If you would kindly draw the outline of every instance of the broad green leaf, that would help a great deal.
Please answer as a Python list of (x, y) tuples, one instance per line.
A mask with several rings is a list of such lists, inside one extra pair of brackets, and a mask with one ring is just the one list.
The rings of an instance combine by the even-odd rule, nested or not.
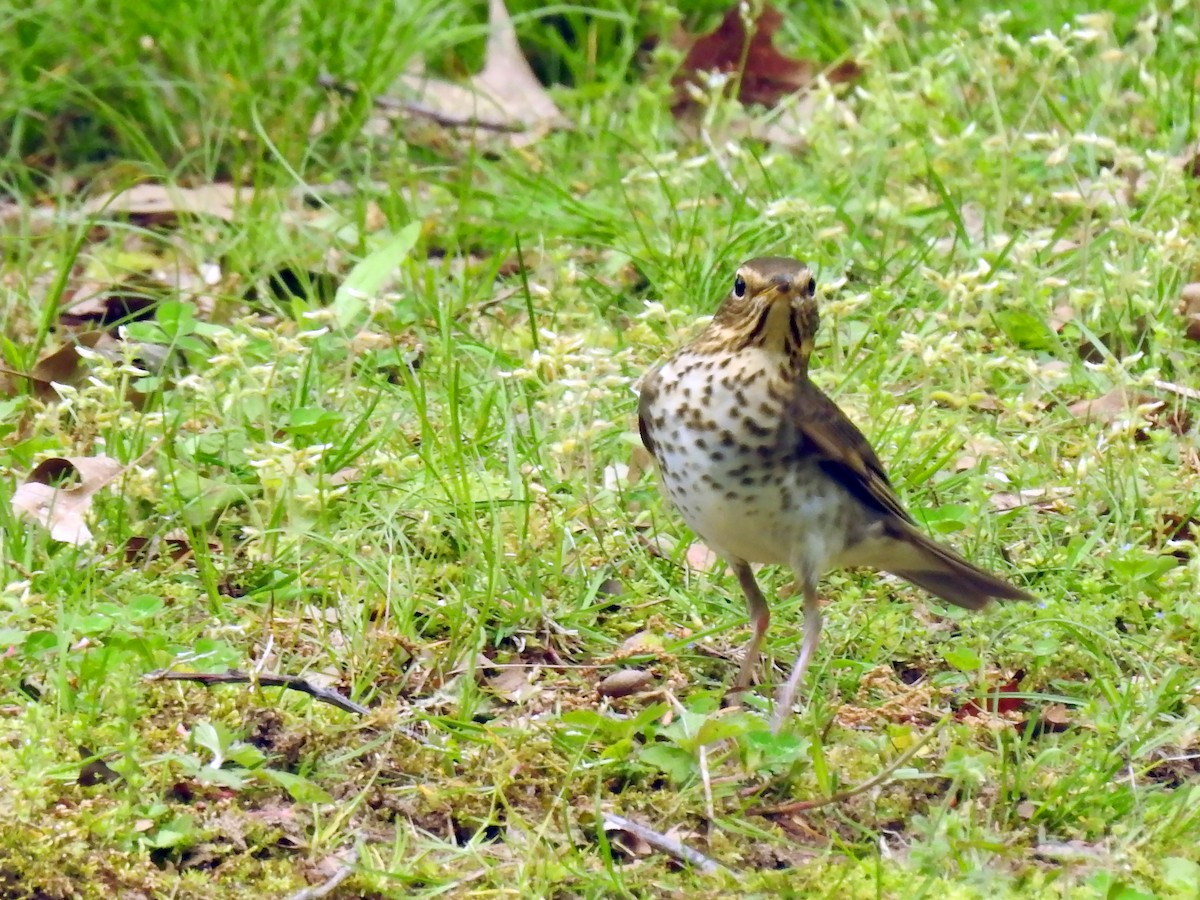
[(197, 527), (204, 525), (228, 506), (247, 500), (261, 492), (260, 486), (218, 481), (202, 476), (192, 470), (177, 468), (172, 474), (170, 483), (177, 492), (184, 504), (183, 517), (188, 524)]
[(973, 671), (979, 669), (981, 665), (981, 660), (977, 653), (968, 647), (958, 646), (946, 651), (943, 656), (947, 663), (960, 671)]
[(313, 407), (300, 407), (289, 410), (286, 428), (291, 434), (308, 436), (325, 433), (337, 427), (342, 422), (344, 417), (339, 412)]
[(293, 800), (300, 803), (331, 803), (333, 798), (321, 787), (303, 776), (268, 768), (256, 769), (256, 775), (263, 779), (274, 783), (284, 788)]
[(678, 747), (663, 743), (657, 743), (644, 748), (638, 756), (643, 762), (656, 768), (668, 776), (673, 782), (682, 783), (694, 777), (697, 771), (697, 763), (693, 755)]
[(181, 815), (176, 817), (169, 823), (160, 827), (153, 835), (144, 839), (149, 846), (161, 849), (172, 848), (190, 843), (195, 837), (194, 819), (189, 815)]
[(367, 299), (376, 295), (389, 276), (414, 247), (420, 234), (421, 226), (420, 221), (413, 221), (392, 235), (384, 237), (383, 241), (355, 266), (337, 291), (332, 306), (337, 324), (343, 328), (350, 326), (361, 316), (367, 305)]

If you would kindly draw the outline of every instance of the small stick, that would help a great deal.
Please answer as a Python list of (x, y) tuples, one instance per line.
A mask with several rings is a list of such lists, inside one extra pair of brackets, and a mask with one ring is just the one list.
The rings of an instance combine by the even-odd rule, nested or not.
[(1170, 392), (1194, 401), (1200, 401), (1200, 391), (1161, 380), (1156, 379), (1153, 383), (1154, 387)]
[(725, 868), (714, 860), (698, 851), (688, 847), (679, 841), (625, 817), (605, 812), (603, 816), (605, 826), (618, 830), (626, 831), (658, 850), (698, 868), (704, 874), (713, 874)]
[(752, 815), (780, 815), (804, 811), (843, 802), (872, 789), (885, 781), (898, 769), (914, 757), (939, 732), (941, 727), (949, 721), (951, 715), (946, 715), (924, 737), (897, 757), (879, 774), (857, 786), (834, 794), (824, 798), (793, 802), (776, 806), (751, 808), (748, 813)]
[(368, 709), (333, 690), (317, 686), (298, 676), (263, 673), (253, 674), (234, 669), (221, 673), (198, 673), (178, 672), (162, 669), (146, 674), (145, 679), (151, 681), (193, 681), (210, 686), (217, 684), (253, 684), (270, 687), (282, 687), (298, 691), (309, 695), (318, 701), (328, 703), (344, 711), (361, 715), (370, 714)]
[(703, 789), (708, 830), (710, 837), (713, 823), (715, 819), (715, 812), (712, 789), (712, 784), (708, 759), (708, 744), (702, 744), (699, 748), (698, 756), (701, 778)]

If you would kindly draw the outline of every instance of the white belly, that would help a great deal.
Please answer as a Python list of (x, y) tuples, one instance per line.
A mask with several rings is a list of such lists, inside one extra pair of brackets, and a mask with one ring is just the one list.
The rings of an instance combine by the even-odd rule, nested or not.
[[(693, 371), (683, 374), (664, 368), (662, 376), (690, 387), (678, 415), (669, 415), (654, 436), (664, 488), (685, 521), (702, 540), (722, 556), (750, 562), (784, 564), (819, 577), (845, 549), (849, 538), (845, 516), (848, 496), (810, 457), (796, 456), (785, 417), (776, 431), (764, 435), (736, 427), (743, 417), (768, 400), (766, 378), (753, 378), (753, 367), (742, 369), (742, 382), (731, 389), (706, 373)], [(703, 397), (700, 414), (693, 409)]]

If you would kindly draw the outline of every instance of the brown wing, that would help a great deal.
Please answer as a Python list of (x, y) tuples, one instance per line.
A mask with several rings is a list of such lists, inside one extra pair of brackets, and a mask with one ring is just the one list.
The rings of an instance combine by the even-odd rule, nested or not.
[(658, 395), (658, 373), (656, 369), (644, 375), (639, 391), (638, 422), (640, 435), (644, 446), (651, 454), (655, 455), (655, 445), (651, 435), (650, 415), (650, 407)]
[(907, 523), (916, 524), (895, 493), (883, 465), (863, 434), (830, 399), (810, 382), (805, 381), (798, 385), (792, 407), (792, 423), (798, 431), (797, 439), (803, 451), (815, 455), (820, 467), (863, 504), (885, 515), (895, 516)]

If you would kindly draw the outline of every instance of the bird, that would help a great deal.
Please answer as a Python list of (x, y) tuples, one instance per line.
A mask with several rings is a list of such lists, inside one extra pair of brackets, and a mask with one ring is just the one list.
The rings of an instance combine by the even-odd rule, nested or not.
[(743, 263), (707, 327), (643, 376), (638, 389), (638, 421), (642, 442), (655, 459), (664, 492), (689, 528), (729, 565), (745, 596), (752, 633), (726, 702), (736, 706), (750, 685), (771, 613), (751, 565), (773, 564), (791, 567), (804, 597), (802, 648), (776, 700), (772, 724), (777, 733), (792, 710), (797, 691), (817, 649), (823, 623), (817, 583), (831, 569), (866, 566), (889, 572), (957, 606), (977, 611), (993, 600), (1030, 600), (1031, 594), (976, 566), (923, 532), (902, 504), (879, 457), (861, 431), (808, 377), (819, 321), (816, 281), (808, 266), (792, 257), (764, 256)]

